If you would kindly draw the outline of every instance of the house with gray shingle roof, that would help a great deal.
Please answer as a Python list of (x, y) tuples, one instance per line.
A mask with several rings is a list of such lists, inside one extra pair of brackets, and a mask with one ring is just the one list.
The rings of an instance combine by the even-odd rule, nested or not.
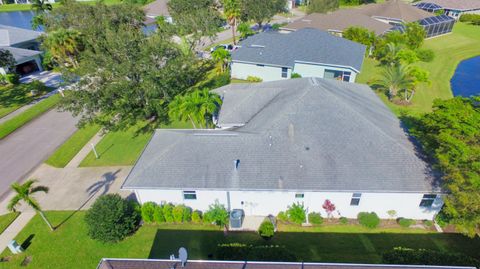
[(264, 32), (250, 37), (240, 42), (239, 48), (232, 52), (231, 73), (232, 78), (246, 79), (250, 76), (260, 78), (264, 81), (271, 81), (291, 78), (292, 73), (296, 73), (304, 77), (315, 77), (336, 79), (354, 83), (357, 74), (361, 71), (366, 47), (362, 45), (330, 34), (324, 31), (312, 28), (305, 28), (294, 32), (280, 32), (274, 31)]
[[(15, 71), (20, 74), (24, 74), (36, 71), (41, 71), (42, 69), (40, 55), (41, 57), (42, 52), (38, 50), (39, 46), (38, 39), (42, 33), (40, 32), (4, 25), (0, 25), (0, 49), (7, 50), (12, 54), (16, 62)], [(0, 67), (0, 73), (5, 73), (4, 67)]]
[(230, 209), (243, 209), (246, 215), (275, 215), (293, 203), (303, 203), (309, 211), (324, 212), (322, 205), (327, 199), (336, 205), (335, 217), (355, 218), (360, 211), (375, 211), (380, 217), (387, 218), (389, 210), (395, 210), (399, 217), (418, 219), (431, 219), (441, 208), (443, 204), (436, 174), (422, 158), (398, 119), (367, 85), (317, 78), (303, 78), (250, 84), (231, 84), (215, 90), (224, 100), (216, 123), (219, 128), (206, 130), (157, 130), (121, 188), (134, 191), (140, 203), (148, 202), (184, 204), (198, 210), (207, 210), (208, 206), (218, 201)]

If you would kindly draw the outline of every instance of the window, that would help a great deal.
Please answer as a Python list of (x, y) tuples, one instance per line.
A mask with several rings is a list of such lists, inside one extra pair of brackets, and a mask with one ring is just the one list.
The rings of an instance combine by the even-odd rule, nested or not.
[(349, 82), (350, 80), (351, 72), (343, 72), (343, 81)]
[(194, 191), (183, 191), (183, 194), (184, 200), (195, 200), (197, 199), (196, 192)]
[(295, 196), (296, 199), (303, 199), (304, 197), (304, 193), (296, 193)]
[(325, 69), (324, 78), (340, 80), (348, 82), (350, 81), (351, 73), (351, 72), (344, 71), (334, 70)]
[(282, 78), (287, 78), (288, 76), (288, 68), (284, 67), (282, 67), (282, 75), (281, 73)]
[(438, 195), (432, 194), (424, 194), (419, 206), (422, 207), (431, 207), (434, 201), (437, 196)]
[(358, 206), (360, 202), (360, 199), (362, 194), (360, 193), (353, 193), (351, 200), (351, 201), (350, 205), (353, 206)]

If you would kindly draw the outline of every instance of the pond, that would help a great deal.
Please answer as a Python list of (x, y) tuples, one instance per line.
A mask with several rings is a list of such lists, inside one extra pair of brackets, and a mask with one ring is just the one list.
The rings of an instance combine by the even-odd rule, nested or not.
[(34, 16), (35, 15), (33, 11), (12, 11), (10, 12), (0, 12), (0, 24), (17, 27), (25, 29), (32, 30), (31, 23), (31, 21)]
[(451, 80), (451, 86), (454, 96), (460, 96), (469, 97), (475, 95), (480, 95), (480, 56), (479, 56), (462, 61), (459, 65), (456, 70), (454, 75)]

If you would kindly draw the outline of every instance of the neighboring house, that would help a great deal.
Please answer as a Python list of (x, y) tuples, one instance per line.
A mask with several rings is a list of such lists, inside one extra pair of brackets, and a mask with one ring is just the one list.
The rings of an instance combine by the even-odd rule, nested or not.
[(179, 260), (157, 259), (129, 259), (105, 258), (100, 261), (96, 269), (170, 269), (174, 268), (197, 269), (448, 269), (475, 269), (475, 267), (457, 266), (442, 266), (420, 265), (390, 265), (374, 264), (332, 263), (320, 263), (298, 262), (267, 262), (245, 261), (228, 261), (206, 260), (194, 260), (188, 261), (184, 264)]
[[(341, 35), (344, 30), (350, 27), (355, 26), (363, 27), (380, 35), (393, 30), (403, 30), (402, 24), (410, 22), (417, 22), (425, 28), (428, 37), (432, 37), (452, 32), (454, 20), (447, 16), (443, 15), (437, 16), (408, 4), (401, 0), (388, 0), (379, 4), (370, 4), (362, 6), (358, 8), (341, 9), (327, 14), (311, 14), (302, 19), (289, 24), (281, 29), (293, 31), (307, 27), (312, 27), (330, 32), (337, 35)], [(480, 0), (471, 0), (475, 2)]]
[(231, 57), (231, 78), (246, 79), (250, 76), (261, 78), (264, 82), (291, 78), (292, 73), (296, 73), (304, 77), (311, 77), (330, 78), (350, 82), (354, 82), (357, 74), (360, 73), (365, 52), (365, 46), (342, 38), (331, 35), (326, 32), (311, 28), (306, 28), (293, 32), (286, 32), (268, 31), (250, 37), (240, 42), (239, 48), (233, 51)]
[[(0, 25), (0, 48), (11, 52), (16, 62), (15, 69), (16, 72), (21, 75), (27, 74), (36, 71), (42, 71), (41, 58), (42, 52), (38, 50), (39, 46), (38, 39), (42, 33), (40, 32), (14, 27), (4, 25)], [(4, 67), (0, 67), (0, 73), (5, 73)]]
[(480, 0), (426, 0), (415, 4), (416, 8), (422, 9), (429, 12), (434, 12), (440, 10), (444, 10), (444, 14), (449, 16), (458, 20), (462, 14), (480, 14)]
[(144, 10), (147, 18), (147, 24), (150, 24), (155, 22), (156, 18), (161, 16), (164, 17), (167, 22), (171, 23), (173, 22), (172, 18), (169, 13), (167, 4), (169, 0), (155, 0), (155, 1), (144, 6)]
[(229, 209), (243, 209), (246, 215), (276, 215), (294, 203), (301, 203), (310, 211), (320, 212), (326, 217), (322, 204), (328, 199), (336, 206), (334, 217), (356, 218), (359, 212), (375, 212), (382, 218), (389, 218), (387, 211), (395, 209), (398, 217), (417, 219), (432, 219), (440, 210), (443, 204), (437, 176), (423, 160), (410, 138), (405, 132), (400, 121), (368, 86), (326, 79), (312, 78), (302, 78), (278, 81), (248, 84), (232, 84), (213, 90), (224, 99), (216, 125), (221, 129), (209, 130), (157, 130), (121, 188), (133, 191), (141, 204), (147, 202), (184, 204), (194, 209), (205, 210), (217, 200)]

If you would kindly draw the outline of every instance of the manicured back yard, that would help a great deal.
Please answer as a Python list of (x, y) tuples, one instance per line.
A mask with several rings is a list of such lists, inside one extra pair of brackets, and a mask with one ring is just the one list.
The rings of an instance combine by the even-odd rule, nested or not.
[(30, 268), (94, 268), (102, 257), (145, 258), (167, 258), (172, 254), (177, 253), (179, 247), (183, 246), (189, 250), (189, 259), (209, 259), (209, 256), (215, 258), (215, 250), (219, 243), (235, 242), (246, 243), (257, 245), (272, 244), (282, 245), (294, 252), (301, 261), (380, 263), (382, 252), (398, 246), (457, 252), (461, 252), (480, 259), (480, 238), (470, 239), (458, 234), (420, 233), (423, 230), (407, 229), (383, 230), (383, 232), (361, 232), (364, 228), (352, 225), (342, 231), (333, 232), (335, 229), (326, 228), (324, 232), (279, 232), (269, 241), (262, 239), (257, 233), (249, 232), (230, 232), (226, 237), (222, 230), (214, 226), (188, 224), (168, 225), (145, 225), (132, 236), (117, 244), (105, 244), (89, 239), (86, 235), (86, 226), (84, 222), (84, 212), (72, 213), (74, 212), (46, 212), (55, 225), (65, 222), (54, 232), (50, 232), (38, 214), (15, 239), (26, 247), (26, 253), (13, 257), (7, 249), (0, 256), (11, 260), (0, 265), (3, 268), (21, 268), (20, 264), (27, 256), (31, 258)]
[[(418, 63), (419, 66), (429, 71), (431, 83), (430, 85), (420, 85), (412, 101), (412, 104), (408, 106), (401, 106), (393, 104), (388, 101), (384, 93), (379, 93), (380, 96), (391, 109), (398, 115), (403, 111), (407, 111), (417, 115), (422, 113), (431, 111), (433, 100), (437, 98), (447, 99), (453, 97), (450, 85), (450, 80), (453, 75), (457, 65), (463, 60), (480, 55), (480, 27), (459, 22), (454, 25), (453, 33), (429, 39), (425, 41), (423, 48), (432, 49), (435, 53), (435, 59), (429, 63)], [(356, 82), (369, 84), (379, 79), (379, 71), (378, 62), (370, 58), (366, 58), (361, 72)]]

